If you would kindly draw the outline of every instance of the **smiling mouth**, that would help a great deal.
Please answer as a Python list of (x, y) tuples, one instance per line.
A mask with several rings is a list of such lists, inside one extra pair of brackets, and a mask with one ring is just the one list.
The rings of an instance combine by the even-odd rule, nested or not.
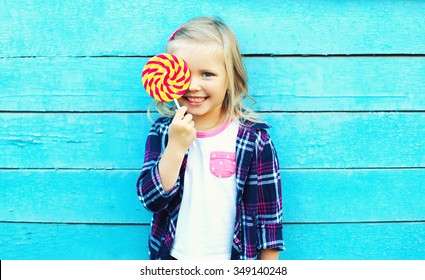
[(191, 103), (200, 103), (204, 102), (207, 98), (208, 97), (192, 97), (188, 96), (190, 97), (184, 97)]

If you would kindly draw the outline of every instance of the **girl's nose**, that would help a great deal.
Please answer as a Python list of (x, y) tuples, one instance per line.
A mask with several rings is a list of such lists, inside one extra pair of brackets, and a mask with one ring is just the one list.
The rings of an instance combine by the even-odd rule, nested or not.
[(201, 89), (200, 84), (200, 83), (199, 79), (193, 76), (191, 76), (191, 79), (189, 87), (189, 91), (199, 91)]

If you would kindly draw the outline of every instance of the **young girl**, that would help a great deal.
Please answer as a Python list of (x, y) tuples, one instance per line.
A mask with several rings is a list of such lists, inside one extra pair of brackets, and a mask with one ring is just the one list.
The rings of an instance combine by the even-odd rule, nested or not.
[(156, 107), (164, 116), (154, 123), (147, 138), (145, 160), (137, 185), (137, 192), (142, 203), (150, 211), (154, 213), (149, 245), (151, 259), (277, 259), (279, 251), (284, 249), (282, 234), (282, 209), (281, 188), (278, 161), (274, 145), (266, 131), (267, 125), (254, 118), (253, 113), (242, 105), (242, 100), (247, 97), (247, 78), (237, 42), (231, 30), (220, 20), (202, 17), (191, 20), (173, 33), (169, 39), (166, 51), (182, 58), (187, 64), (191, 72), (191, 84), (185, 95), (178, 100), (181, 106), (179, 110), (159, 102)]

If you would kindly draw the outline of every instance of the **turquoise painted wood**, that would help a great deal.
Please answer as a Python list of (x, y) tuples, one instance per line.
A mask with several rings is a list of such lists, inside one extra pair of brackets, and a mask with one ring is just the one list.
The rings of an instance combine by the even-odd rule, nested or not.
[(425, 23), (422, 1), (355, 1), (333, 0), (325, 2), (314, 0), (299, 1), (295, 0), (285, 1), (272, 0), (261, 6), (257, 1), (239, 1), (231, 3), (224, 1), (198, 1), (194, 0), (178, 1), (172, 4), (161, 1), (140, 1), (136, 0), (118, 1), (109, 0), (99, 1), (32, 1), (19, 0), (0, 3), (0, 57), (65, 56), (123, 56), (154, 55), (163, 50), (165, 42), (169, 35), (185, 21), (199, 15), (218, 15), (232, 26), (239, 39), (243, 54), (373, 54), (424, 54), (423, 27)]
[[(348, 168), (423, 167), (425, 163), (425, 114), (421, 113), (271, 113), (262, 115), (264, 120), (273, 126), (271, 133), (274, 142), (277, 146), (282, 168)], [(146, 137), (151, 124), (145, 114), (133, 113), (87, 113), (67, 114), (10, 113), (0, 115), (0, 159), (4, 167), (11, 168), (85, 168), (108, 169), (140, 169), (142, 165)]]
[[(134, 225), (119, 226), (115, 225), (59, 224), (48, 224), (2, 223), (0, 229), (0, 236), (5, 236), (0, 244), (0, 251), (10, 259), (40, 259), (44, 260), (59, 259), (72, 260), (76, 259), (89, 260), (117, 260), (148, 259), (146, 243), (148, 239), (149, 227)], [(405, 259), (409, 260), (420, 259), (425, 253), (424, 247), (420, 245), (425, 242), (423, 234), (425, 227), (424, 223), (395, 223), (385, 224), (366, 223), (364, 224), (291, 224), (284, 227), (287, 249), (280, 254), (280, 259), (303, 260), (332, 260), (336, 259), (351, 260), (359, 260), (377, 259), (382, 260)]]
[[(257, 111), (335, 111), (425, 110), (425, 100), (420, 89), (425, 88), (425, 80), (423, 76), (425, 69), (425, 59), (421, 57), (413, 59), (406, 57), (389, 57), (381, 58), (349, 57), (345, 58), (337, 57), (326, 58), (298, 57), (245, 57), (250, 85), (249, 90), (258, 103), (253, 106)], [(2, 95), (0, 102), (0, 110), (9, 111), (60, 111), (64, 112), (107, 111), (145, 111), (152, 100), (145, 92), (140, 82), (141, 70), (149, 58), (58, 58), (0, 59), (0, 67), (3, 71), (0, 77), (0, 91)]]
[[(282, 190), (284, 194), (283, 201), (285, 212), (284, 223), (317, 223), (415, 221), (421, 221), (425, 208), (425, 171), (421, 169), (383, 169), (349, 170), (336, 169), (332, 170), (285, 170), (281, 171), (283, 185)], [(132, 224), (149, 225), (152, 216), (139, 202), (136, 195), (135, 184), (140, 172), (135, 170), (8, 170), (0, 172), (3, 182), (0, 186), (2, 190), (0, 216), (4, 221), (13, 222), (54, 223), (71, 223)]]
[(115, 260), (148, 259), (147, 244), (149, 229), (147, 226), (130, 225), (110, 225), (88, 224), (37, 224), (15, 223), (1, 223), (0, 234), (2, 241), (0, 244), (0, 252), (2, 252), (2, 259), (6, 259), (19, 260), (23, 259), (60, 260)]
[(258, 103), (252, 107), (274, 128), (270, 131), (280, 158), (284, 209), (284, 232), (287, 249), (279, 258), (296, 260), (339, 259), (425, 259), (425, 78), (425, 1), (340, 1), (269, 1), (263, 6), (254, 1), (175, 1), (170, 5), (158, 0), (138, 1), (52, 1), (0, 1), (0, 259), (148, 259), (147, 244), (151, 215), (138, 200), (135, 186), (143, 160), (145, 139), (150, 125), (146, 112), (150, 100), (143, 90), (140, 81), (141, 69), (150, 56), (162, 52), (167, 37), (186, 20), (198, 15), (218, 15), (232, 27), (239, 40), (249, 76), (250, 91)]

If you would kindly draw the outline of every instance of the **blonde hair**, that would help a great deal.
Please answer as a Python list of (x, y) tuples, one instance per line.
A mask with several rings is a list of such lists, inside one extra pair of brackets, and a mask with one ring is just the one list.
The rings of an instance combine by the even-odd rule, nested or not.
[[(243, 101), (248, 98), (255, 102), (253, 98), (248, 93), (248, 89), (247, 76), (238, 44), (235, 36), (231, 29), (224, 23), (220, 19), (207, 17), (198, 17), (187, 22), (173, 33), (170, 37), (166, 47), (166, 52), (172, 53), (180, 40), (189, 40), (204, 44), (209, 44), (214, 43), (220, 46), (222, 57), (227, 75), (228, 83), (228, 88), (223, 103), (223, 109), (226, 120), (237, 118), (254, 122), (260, 122), (252, 110), (244, 106)], [(172, 117), (175, 112), (175, 106), (171, 103), (164, 103), (155, 101), (158, 112), (162, 115)]]

